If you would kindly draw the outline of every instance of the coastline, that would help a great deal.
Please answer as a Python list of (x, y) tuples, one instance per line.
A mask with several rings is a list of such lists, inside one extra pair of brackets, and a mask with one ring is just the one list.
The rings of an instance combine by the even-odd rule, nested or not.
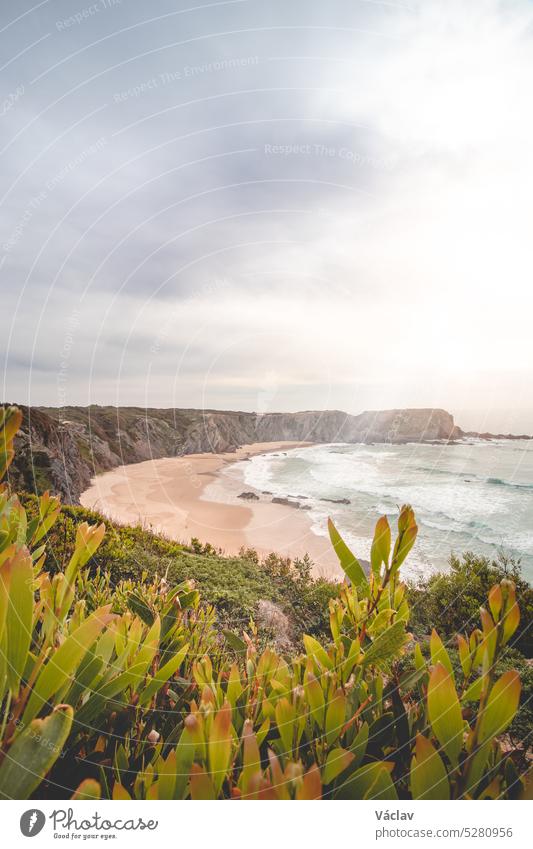
[[(254, 548), (262, 557), (272, 553), (293, 559), (304, 556), (306, 552), (314, 563), (314, 576), (337, 580), (342, 574), (329, 539), (316, 534), (305, 511), (289, 506), (262, 500), (239, 500), (238, 496), (246, 485), (236, 477), (220, 473), (227, 467), (255, 455), (306, 447), (313, 443), (287, 441), (245, 444), (234, 452), (217, 454), (205, 453), (153, 460), (119, 467), (92, 479), (90, 487), (81, 494), (80, 501), (84, 507), (97, 510), (111, 519), (123, 524), (139, 524), (182, 543), (189, 544), (192, 538), (209, 543), (229, 556), (238, 554), (241, 548)], [(205, 489), (214, 482), (221, 500), (211, 500)]]

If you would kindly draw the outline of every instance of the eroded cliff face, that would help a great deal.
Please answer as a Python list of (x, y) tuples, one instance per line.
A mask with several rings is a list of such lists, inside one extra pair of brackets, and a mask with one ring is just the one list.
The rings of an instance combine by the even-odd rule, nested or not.
[(407, 410), (371, 411), (354, 416), (338, 411), (305, 412), (293, 414), (269, 414), (257, 418), (256, 430), (259, 441), (294, 439), (316, 442), (360, 442), (364, 443), (377, 442), (398, 443), (412, 441), (422, 441), (445, 440), (457, 438), (462, 432), (456, 427), (452, 416), (444, 410), (434, 409), (413, 409)]
[(220, 453), (234, 450), (241, 445), (254, 442), (281, 441), (391, 443), (456, 439), (462, 435), (450, 414), (441, 409), (421, 409), (370, 411), (354, 416), (338, 411), (315, 411), (258, 415), (252, 413), (166, 409), (119, 408), (107, 407), (31, 408), (23, 407), (24, 420), (22, 431), (17, 440), (17, 455), (10, 472), (10, 480), (15, 488), (41, 492), (48, 488), (57, 493), (68, 503), (77, 503), (81, 494), (95, 474), (118, 466), (156, 458), (206, 452)]
[(48, 416), (37, 409), (19, 406), (23, 413), (23, 426), (15, 442), (16, 456), (8, 471), (8, 481), (15, 490), (41, 493), (47, 490), (59, 495), (65, 503), (78, 503), (81, 492), (89, 485), (92, 473), (76, 436), (68, 426), (55, 422)]

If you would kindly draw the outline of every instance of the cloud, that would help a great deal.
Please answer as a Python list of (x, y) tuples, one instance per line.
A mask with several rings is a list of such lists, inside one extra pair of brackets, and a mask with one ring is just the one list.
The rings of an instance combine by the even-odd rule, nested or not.
[[(163, 1), (155, 14), (138, 1), (104, 7), (87, 16), (67, 2), (46, 5), (9, 28), (9, 56), (43, 36), (41, 43), (6, 68), (5, 139), (1, 156), (2, 293), (5, 395), (39, 403), (115, 401), (141, 403), (284, 409), (338, 407), (349, 409), (431, 404), (496, 417), (499, 407), (523, 407), (523, 422), (530, 419), (524, 388), (531, 379), (530, 335), (532, 250), (528, 224), (533, 172), (533, 124), (529, 104), (533, 72), (531, 4), (524, 2), (433, 0), (405, 3), (262, 3), (250, 0), (182, 11)], [(80, 20), (58, 29), (58, 23), (79, 12)]]

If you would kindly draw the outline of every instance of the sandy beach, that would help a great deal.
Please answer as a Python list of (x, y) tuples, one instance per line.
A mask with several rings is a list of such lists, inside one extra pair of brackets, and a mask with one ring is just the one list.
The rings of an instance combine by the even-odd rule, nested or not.
[[(222, 454), (193, 454), (182, 457), (158, 459), (121, 467), (96, 477), (80, 499), (83, 506), (97, 510), (112, 519), (124, 524), (139, 524), (183, 543), (189, 543), (194, 536), (204, 543), (208, 542), (228, 555), (237, 554), (242, 547), (254, 547), (262, 556), (272, 552), (295, 559), (308, 553), (315, 565), (315, 575), (338, 579), (341, 573), (329, 540), (314, 533), (307, 513), (294, 507), (272, 503), (268, 495), (258, 493), (260, 500), (246, 501), (238, 498), (240, 493), (251, 490), (240, 478), (220, 473), (228, 465), (258, 454), (304, 447), (310, 443), (292, 442), (246, 444), (235, 452)], [(208, 485), (216, 482), (217, 500), (208, 500), (204, 491)]]

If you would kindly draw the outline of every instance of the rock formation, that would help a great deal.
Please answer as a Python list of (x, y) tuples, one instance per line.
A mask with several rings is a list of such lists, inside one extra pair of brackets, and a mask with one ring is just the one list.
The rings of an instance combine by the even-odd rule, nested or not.
[(304, 441), (316, 443), (392, 443), (450, 441), (466, 435), (455, 425), (453, 416), (441, 409), (417, 409), (368, 411), (355, 416), (338, 411), (312, 411), (293, 413), (268, 413), (264, 415), (241, 412), (225, 412), (210, 410), (92, 407), (36, 408), (22, 407), (24, 418), (23, 429), (17, 440), (17, 454), (9, 476), (14, 488), (40, 492), (47, 488), (59, 494), (68, 503), (78, 503), (80, 495), (95, 474), (122, 465), (146, 460), (204, 452), (220, 453), (234, 450), (243, 444), (274, 441)]

